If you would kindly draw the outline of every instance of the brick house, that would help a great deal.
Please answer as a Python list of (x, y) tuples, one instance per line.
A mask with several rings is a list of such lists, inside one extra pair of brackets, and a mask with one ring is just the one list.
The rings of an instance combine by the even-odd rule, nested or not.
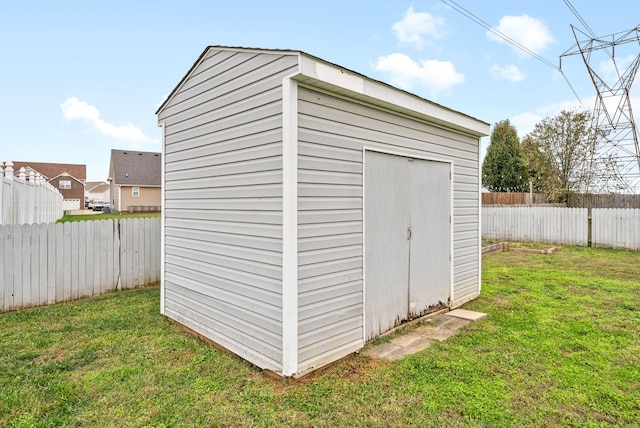
[(84, 194), (86, 178), (86, 165), (82, 164), (70, 164), (52, 163), (32, 162), (14, 161), (14, 168), (16, 175), (23, 166), (27, 175), (32, 171), (41, 175), (52, 185), (58, 189), (64, 198), (63, 205), (63, 210), (71, 210), (82, 209), (84, 204)]
[(111, 155), (109, 177), (111, 201), (111, 207), (113, 212), (156, 212), (161, 210), (161, 153), (111, 149)]

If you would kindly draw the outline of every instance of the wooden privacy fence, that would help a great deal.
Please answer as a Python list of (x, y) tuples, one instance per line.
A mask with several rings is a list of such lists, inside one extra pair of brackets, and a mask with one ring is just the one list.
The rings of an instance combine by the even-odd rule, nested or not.
[(24, 168), (19, 169), (18, 176), (14, 176), (13, 162), (9, 161), (3, 166), (0, 162), (0, 225), (44, 223), (56, 221), (63, 216), (63, 196), (56, 188), (46, 181), (44, 177), (31, 171), (27, 176)]
[(575, 194), (571, 193), (568, 196), (567, 206), (571, 207), (594, 208), (640, 208), (640, 195), (630, 194)]
[(550, 243), (557, 244), (605, 247), (634, 250), (640, 250), (640, 209), (592, 209), (590, 214), (588, 208), (526, 207), (492, 207), (484, 206), (482, 210), (482, 237), (498, 240)]
[(543, 204), (547, 202), (547, 197), (545, 194), (516, 192), (482, 192), (482, 205), (520, 205)]
[(104, 293), (110, 291), (134, 288), (156, 283), (160, 280), (160, 218), (131, 218), (123, 219), (25, 225), (0, 225), (0, 312), (26, 307), (51, 304)]
[(634, 194), (589, 194), (571, 193), (567, 194), (567, 203), (548, 203), (546, 194), (534, 193), (506, 192), (484, 192), (482, 195), (482, 205), (528, 205), (563, 206), (577, 208), (586, 208), (590, 209), (599, 208), (640, 208), (640, 195)]

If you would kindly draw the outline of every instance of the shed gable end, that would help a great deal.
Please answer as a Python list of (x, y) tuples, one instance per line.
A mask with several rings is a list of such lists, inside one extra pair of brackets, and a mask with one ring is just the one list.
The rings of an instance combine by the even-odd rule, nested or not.
[(279, 373), (282, 369), (282, 80), (297, 69), (297, 56), (292, 54), (247, 52), (210, 48), (160, 110), (159, 121), (164, 124), (164, 139), (165, 284), (165, 314), (260, 366)]

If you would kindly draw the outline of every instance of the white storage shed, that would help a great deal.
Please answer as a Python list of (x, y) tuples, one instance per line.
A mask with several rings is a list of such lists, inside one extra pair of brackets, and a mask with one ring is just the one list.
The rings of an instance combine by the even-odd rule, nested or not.
[(163, 209), (161, 313), (260, 367), (285, 376), (298, 376), (359, 350), (366, 342), (400, 323), (443, 307), (452, 308), (478, 296), (480, 289), (481, 248), (480, 237), (480, 138), (489, 134), (489, 124), (299, 51), (208, 46), (156, 113), (163, 132)]

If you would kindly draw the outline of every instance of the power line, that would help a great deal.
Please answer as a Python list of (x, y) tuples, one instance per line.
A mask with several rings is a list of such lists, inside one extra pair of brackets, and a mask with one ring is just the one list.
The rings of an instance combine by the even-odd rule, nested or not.
[[(587, 33), (571, 25), (576, 42), (574, 46), (560, 57), (579, 53), (583, 60), (596, 90), (596, 103), (593, 110), (592, 129), (604, 131), (604, 139), (608, 146), (599, 153), (591, 153), (592, 163), (596, 156), (602, 157), (606, 163), (610, 158), (615, 160), (614, 183), (615, 187), (636, 193), (640, 190), (640, 144), (631, 105), (630, 90), (637, 71), (640, 67), (640, 55), (636, 55), (634, 60), (623, 73), (620, 72), (615, 56), (615, 47), (629, 42), (640, 42), (639, 32), (640, 26), (624, 33), (613, 34), (605, 39), (597, 37), (569, 0), (563, 0), (584, 27)], [(605, 82), (591, 65), (592, 60), (591, 54), (597, 50), (604, 51), (615, 67), (617, 82), (612, 86)], [(605, 190), (611, 190), (611, 177), (599, 177), (599, 185)], [(618, 102), (613, 111), (609, 110), (612, 106), (606, 100), (614, 100)], [(590, 38), (580, 42), (577, 32)]]
[(557, 66), (505, 34), (501, 32), (481, 19), (452, 0), (440, 0), (444, 3), (478, 24), (515, 47), (530, 55), (556, 70), (560, 70)]
[[(587, 31), (593, 40), (598, 38), (594, 31), (591, 29), (587, 23), (582, 17), (577, 10), (572, 4), (570, 0), (564, 0), (564, 2), (574, 15), (577, 18)], [(620, 76), (620, 72), (612, 50), (611, 52), (603, 46), (603, 49), (611, 59), (617, 72)]]
[(537, 59), (546, 65), (552, 68), (560, 73), (576, 98), (584, 108), (584, 104), (577, 93), (575, 89), (563, 71), (561, 67), (557, 66), (505, 34), (501, 32), (458, 4), (452, 0), (440, 0), (444, 3), (484, 28), (502, 39), (508, 43), (521, 50), (527, 54)]
[(587, 30), (589, 33), (593, 38), (597, 38), (594, 32), (593, 31), (586, 22), (581, 16), (576, 9), (569, 0), (564, 0), (564, 2), (571, 11)]

